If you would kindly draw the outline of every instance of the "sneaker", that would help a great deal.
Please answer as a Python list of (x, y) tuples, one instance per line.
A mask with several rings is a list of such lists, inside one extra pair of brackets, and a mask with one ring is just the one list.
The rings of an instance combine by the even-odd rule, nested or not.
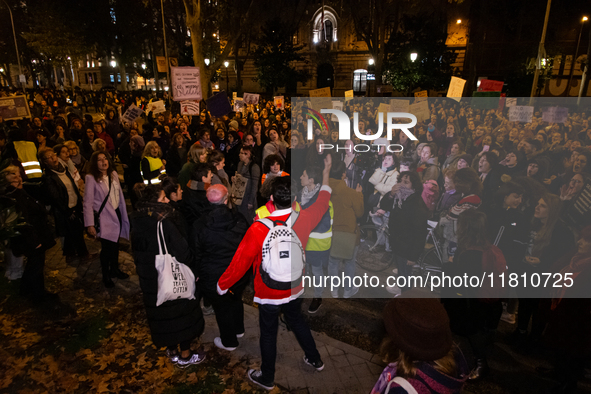
[(352, 287), (350, 291), (345, 291), (343, 297), (346, 299), (350, 298), (354, 296), (358, 293), (359, 289), (359, 287)]
[(178, 362), (179, 359), (179, 355), (177, 351), (171, 351), (170, 349), (166, 349), (166, 355), (170, 360), (173, 364)]
[(262, 381), (262, 373), (260, 370), (250, 369), (247, 373), (248, 376), (251, 381), (258, 386), (270, 391), (274, 389), (275, 387), (274, 383), (266, 383)]
[(317, 370), (315, 371), (322, 371), (324, 368), (324, 364), (321, 359), (315, 362), (310, 362), (308, 358), (305, 355), (303, 359), (305, 363), (311, 366)]
[(183, 369), (189, 367), (189, 366), (199, 364), (205, 360), (206, 356), (205, 354), (201, 354), (197, 353), (194, 352), (188, 359), (185, 359), (181, 357), (178, 358), (177, 365), (178, 367)]
[(204, 316), (213, 315), (214, 313), (213, 307), (211, 306), (207, 307), (203, 307), (202, 310)]
[(245, 333), (243, 332), (239, 334), (236, 334), (237, 339), (238, 338), (240, 338), (244, 337)]
[(322, 304), (322, 298), (313, 298), (313, 299), (308, 309), (308, 313), (312, 314), (316, 313)]
[(511, 314), (505, 311), (504, 311), (500, 319), (501, 320), (507, 323), (512, 325), (516, 323), (516, 319), (515, 314)]
[(396, 296), (398, 296), (402, 293), (401, 289), (397, 286), (389, 286), (385, 288), (387, 292)]
[(338, 290), (332, 290), (331, 293), (332, 297), (335, 298), (339, 298), (339, 295)]
[(214, 337), (214, 342), (215, 346), (221, 349), (228, 351), (233, 351), (237, 348), (235, 347), (228, 347), (224, 346), (220, 337), (216, 337), (215, 339)]

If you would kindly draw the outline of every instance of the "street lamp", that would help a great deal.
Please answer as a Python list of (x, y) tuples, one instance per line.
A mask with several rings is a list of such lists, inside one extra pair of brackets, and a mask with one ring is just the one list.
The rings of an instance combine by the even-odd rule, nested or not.
[(209, 66), (210, 62), (210, 59), (209, 58), (205, 58), (204, 61), (205, 65), (208, 66)]
[(456, 22), (457, 24), (461, 24), (462, 20), (460, 19), (459, 18)]
[(147, 64), (143, 63), (142, 62), (141, 67), (144, 71), (146, 69), (146, 65)]
[(228, 70), (229, 62), (227, 61), (225, 61), (224, 64), (226, 71), (226, 92), (229, 92), (229, 87)]
[(574, 66), (576, 62), (578, 56), (578, 52), (581, 39), (582, 32), (584, 25), (584, 23), (589, 19), (585, 16), (583, 16), (581, 20), (581, 24), (580, 28), (577, 42), (575, 52), (574, 58), (572, 59), (571, 64), (569, 76), (568, 83), (565, 90), (565, 96), (568, 97), (574, 71)]
[(369, 66), (370, 65), (373, 65), (374, 63), (374, 59), (372, 58), (371, 57), (368, 61)]
[(2, 0), (3, 3), (5, 4), (9, 11), (11, 22), (13, 33), (15, 45), (15, 48), (17, 59), (19, 70), (19, 85), (20, 83), (20, 75), (22, 75), (22, 69), (21, 64), (18, 47), (17, 40), (17, 36), (16, 36), (14, 24), (12, 12), (10, 7), (6, 1)]
[(117, 64), (115, 60), (112, 60), (110, 63), (111, 67), (114, 68), (115, 68)]
[(410, 54), (410, 59), (412, 62), (416, 61), (416, 60), (418, 56), (419, 55), (415, 52), (414, 52)]

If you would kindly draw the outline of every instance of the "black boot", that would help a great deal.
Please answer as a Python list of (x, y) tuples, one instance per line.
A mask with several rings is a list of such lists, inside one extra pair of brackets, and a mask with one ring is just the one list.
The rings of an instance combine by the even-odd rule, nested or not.
[(103, 282), (106, 288), (112, 288), (116, 285), (115, 284), (109, 276), (104, 276), (103, 274)]
[(119, 267), (115, 267), (117, 268), (112, 268), (110, 271), (110, 277), (113, 278), (124, 279), (128, 279), (129, 277), (129, 275), (120, 270)]
[(475, 381), (479, 380), (484, 377), (488, 374), (490, 370), (487, 362), (485, 358), (481, 358), (483, 359), (477, 359), (475, 368), (470, 372), (468, 379), (470, 381)]

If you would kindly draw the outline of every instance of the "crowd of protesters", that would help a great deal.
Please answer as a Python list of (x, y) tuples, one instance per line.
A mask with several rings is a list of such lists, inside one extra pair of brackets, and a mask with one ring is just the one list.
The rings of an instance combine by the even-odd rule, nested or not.
[[(564, 272), (579, 277), (572, 288), (531, 298), (517, 290), (501, 299), (472, 293), (473, 303), (451, 298), (442, 304), (388, 304), (385, 324), (400, 353), (395, 357), (389, 340), (386, 355), (391, 363), (372, 392), (381, 393), (407, 386), (458, 393), (466, 379), (478, 380), (488, 373), (487, 355), (500, 319), (517, 326), (510, 341), (519, 351), (547, 345), (557, 356), (554, 370), (564, 392), (573, 392), (591, 353), (591, 299), (581, 297), (586, 280), (591, 279), (591, 213), (581, 211), (578, 204), (591, 180), (591, 113), (582, 111), (570, 113), (565, 123), (546, 123), (538, 111), (529, 123), (509, 122), (506, 110), (486, 110), (444, 99), (429, 101), (431, 117), (410, 130), (419, 140), (414, 142), (401, 130), (391, 143), (405, 148), (393, 153), (384, 147), (361, 153), (353, 148), (362, 141), (356, 137), (347, 141), (338, 141), (338, 126), (329, 120), (325, 127), (314, 126), (313, 140), (306, 140), (309, 116), (290, 105), (279, 109), (268, 101), (214, 118), (203, 100), (199, 116), (180, 115), (175, 102), (158, 115), (147, 110), (155, 95), (147, 92), (65, 93), (48, 91), (26, 93), (32, 118), (0, 122), (3, 198), (14, 201), (30, 226), (25, 236), (13, 237), (4, 253), (10, 279), (22, 276), (22, 294), (39, 303), (57, 298), (45, 290), (43, 277), (44, 253), (56, 243), (45, 207), (51, 207), (55, 231), (67, 261), (95, 259), (86, 248), (84, 233), (101, 241), (102, 280), (107, 289), (116, 285), (112, 278), (129, 278), (118, 266), (119, 238), (130, 238), (154, 344), (167, 348), (168, 357), (181, 368), (204, 361), (204, 353), (190, 351), (191, 341), (202, 334), (204, 327), (200, 299), (214, 310), (220, 333), (213, 343), (222, 350), (233, 351), (244, 333), (242, 293), (254, 275), (255, 301), (260, 304), (262, 370), (249, 370), (249, 378), (264, 389), (273, 389), (278, 314), (282, 312), (305, 352), (304, 361), (320, 372), (324, 367), (301, 313), (301, 299), (268, 288), (261, 276), (261, 247), (269, 229), (264, 220), (291, 221), (290, 212), (299, 212), (294, 229), (306, 253), (307, 271), (316, 277), (357, 275), (356, 258), (361, 240), (359, 224), (374, 223), (377, 229), (389, 228), (389, 238), (383, 240), (384, 258), (395, 262), (395, 274), (408, 277), (425, 247), (428, 223), (437, 222), (435, 232), (443, 240), (443, 270), (478, 274), (491, 269), (509, 273)], [(157, 306), (158, 274), (154, 266), (160, 222), (171, 254), (191, 268), (197, 279), (197, 299), (179, 299)], [(352, 99), (342, 111), (359, 114), (358, 131), (367, 135), (377, 130), (377, 105)], [(451, 332), (468, 337), (476, 359), (474, 368), (468, 372), (457, 347), (451, 345)], [(419, 340), (408, 337), (414, 325), (435, 324), (442, 341)], [(131, 103), (148, 112), (131, 125), (120, 120)], [(351, 298), (360, 290), (350, 284), (331, 292), (332, 298)], [(317, 286), (307, 312), (314, 314), (321, 307), (324, 289)], [(408, 286), (392, 286), (384, 290), (396, 296), (412, 291)], [(414, 322), (408, 315), (423, 309), (434, 317), (417, 316)], [(104, 115), (96, 122), (87, 112), (89, 107)], [(328, 145), (341, 147), (338, 151), (326, 149)]]

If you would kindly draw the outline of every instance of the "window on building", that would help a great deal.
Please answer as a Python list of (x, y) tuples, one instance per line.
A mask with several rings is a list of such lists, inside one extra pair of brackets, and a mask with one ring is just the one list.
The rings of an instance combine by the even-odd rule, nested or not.
[(314, 44), (327, 43), (329, 44), (337, 41), (337, 33), (338, 23), (335, 10), (325, 5), (324, 10), (321, 8), (316, 11), (314, 18), (312, 36), (312, 40)]
[(92, 74), (93, 76), (92, 81), (94, 81), (94, 83), (98, 83), (97, 75), (96, 72)]
[(354, 71), (353, 80), (353, 89), (355, 93), (362, 93), (366, 92), (367, 74), (367, 70), (361, 69), (359, 69)]
[(115, 79), (114, 74), (110, 74), (110, 82), (113, 83), (115, 82)]
[(121, 81), (121, 74), (117, 74), (117, 82), (120, 83)]
[(292, 37), (292, 41), (293, 45), (298, 45), (299, 43), (298, 32), (296, 32)]
[(83, 74), (85, 75), (85, 83), (88, 84), (89, 82), (89, 78), (87, 77), (89, 77), (88, 73)]

